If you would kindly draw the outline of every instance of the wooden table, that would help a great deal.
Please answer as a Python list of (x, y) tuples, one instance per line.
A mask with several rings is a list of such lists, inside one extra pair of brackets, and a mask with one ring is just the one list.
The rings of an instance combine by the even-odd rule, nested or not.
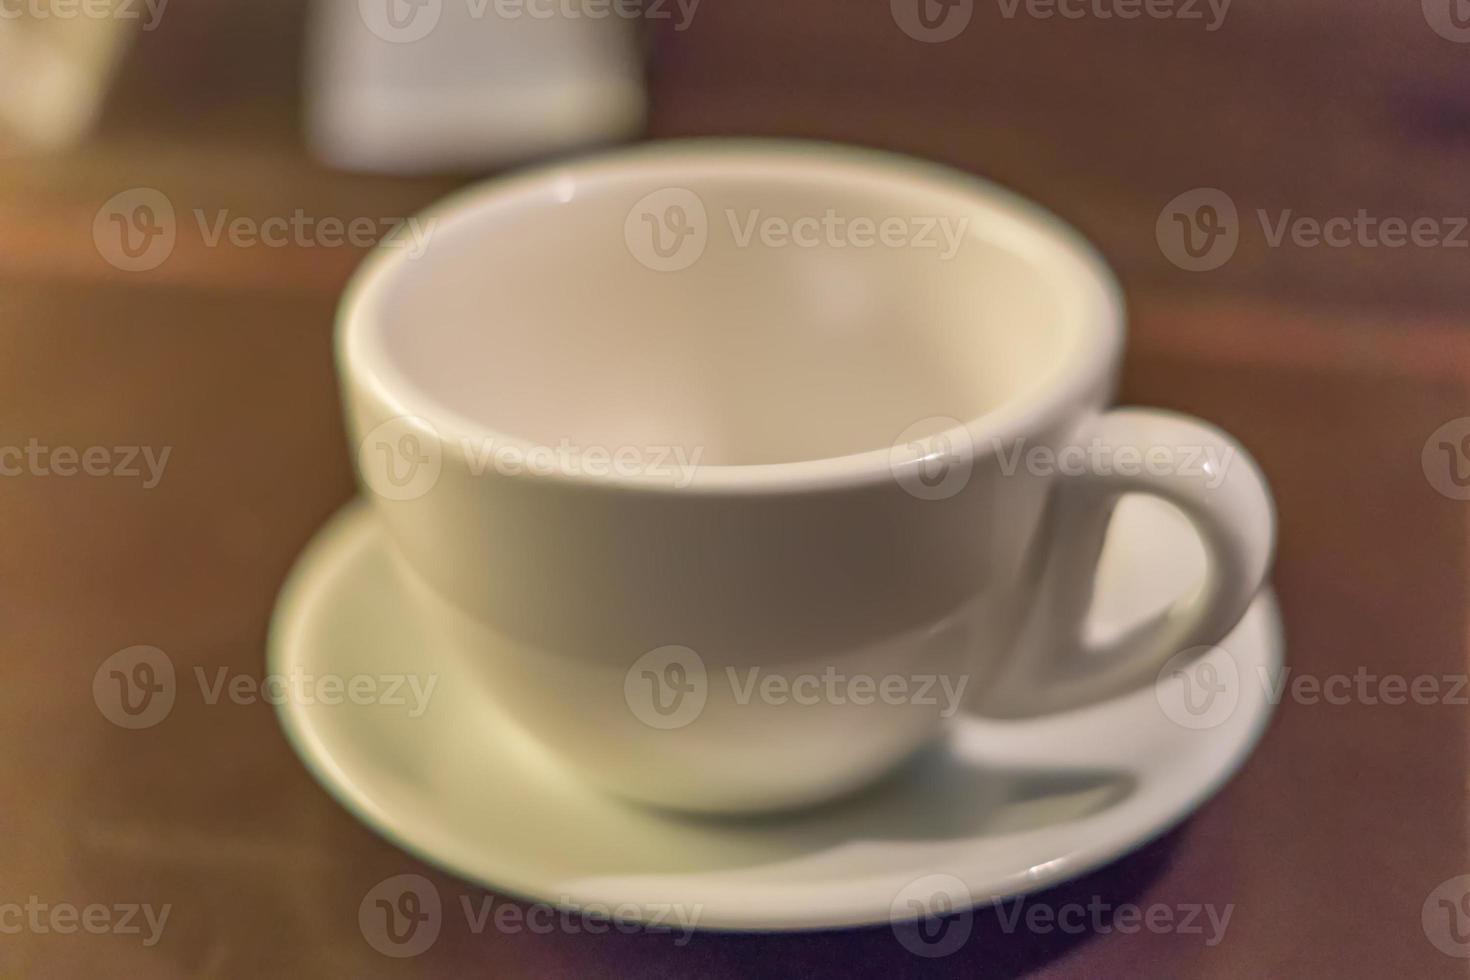
[[(1161, 841), (1043, 900), (1234, 905), (1226, 939), (1211, 948), (1187, 934), (1003, 934), (993, 911), (978, 912), (974, 938), (952, 957), (919, 961), (882, 929), (796, 936), (699, 936), (685, 948), (660, 935), (513, 934), (450, 928), (415, 960), (387, 960), (366, 945), (355, 918), (362, 895), (385, 876), (421, 871), (452, 899), (482, 892), (422, 866), (359, 825), (311, 780), (282, 738), (269, 705), (211, 705), (181, 696), (166, 723), (133, 732), (111, 725), (92, 701), (93, 671), (112, 652), (139, 643), (166, 649), (178, 667), (261, 676), (266, 623), (279, 582), (314, 529), (353, 492), (330, 357), (333, 304), (359, 250), (210, 246), (184, 221), (174, 255), (153, 272), (124, 273), (101, 259), (90, 230), (101, 203), (140, 185), (162, 190), (182, 213), (403, 217), (461, 181), (346, 177), (310, 163), (296, 134), (301, 11), (292, 3), (201, 0), (175, 8), (130, 52), (96, 140), (58, 158), (0, 160), (0, 445), (172, 447), (162, 480), (29, 476), (0, 478), (0, 742), (0, 902), (171, 904), (157, 945), (129, 936), (0, 931), (0, 974), (7, 976), (550, 976), (932, 975), (1465, 976), (1465, 962), (1439, 952), (1420, 920), (1431, 891), (1469, 870), (1465, 704), (1283, 703), (1258, 753), (1219, 796)], [(1217, 32), (1183, 20), (1041, 20), (978, 4), (967, 32), (947, 44), (921, 44), (896, 29), (886, 4), (705, 2), (688, 30), (655, 29), (653, 134), (799, 134), (900, 149), (986, 174), (1043, 202), (1091, 235), (1121, 272), (1134, 314), (1124, 400), (1178, 408), (1216, 421), (1251, 447), (1272, 480), (1282, 515), (1277, 583), (1296, 674), (1464, 677), (1469, 503), (1441, 493), (1447, 473), (1426, 474), (1420, 450), (1440, 425), (1470, 415), (1470, 248), (1271, 245), (1255, 213), (1450, 219), (1470, 214), (1470, 47), (1436, 35), (1415, 3), (1352, 8), (1325, 0), (1238, 4)], [(1154, 226), (1165, 201), (1197, 186), (1226, 189), (1241, 211), (1239, 251), (1215, 272), (1183, 272), (1160, 249)]]

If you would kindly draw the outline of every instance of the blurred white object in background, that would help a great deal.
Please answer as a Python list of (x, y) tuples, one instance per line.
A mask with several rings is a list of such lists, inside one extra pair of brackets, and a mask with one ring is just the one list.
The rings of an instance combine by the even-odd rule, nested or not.
[(399, 173), (481, 169), (554, 152), (631, 137), (641, 129), (645, 115), (645, 93), (637, 35), (638, 22), (617, 12), (628, 4), (583, 5), (536, 0), (315, 0), (307, 67), (306, 116), (309, 142), (318, 157), (342, 168)]
[(126, 4), (121, 0), (94, 0), (82, 5), (73, 0), (26, 0), (25, 4), (0, 2), (0, 152), (46, 151), (60, 149), (81, 139), (93, 126), (125, 43), (142, 21), (146, 28), (148, 12), (141, 4)]

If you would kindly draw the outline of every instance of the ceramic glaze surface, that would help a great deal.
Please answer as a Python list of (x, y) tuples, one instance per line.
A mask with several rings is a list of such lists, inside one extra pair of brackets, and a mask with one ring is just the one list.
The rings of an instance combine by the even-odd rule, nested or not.
[[(556, 762), (475, 683), (409, 594), (383, 526), (370, 509), (355, 503), (323, 529), (289, 578), (273, 621), (268, 669), (281, 675), (409, 675), (431, 694), (424, 705), (326, 704), (290, 699), (278, 708), (288, 736), (319, 781), (366, 824), (426, 860), (488, 888), (566, 907), (633, 905), (628, 915), (650, 921), (677, 905), (697, 928), (789, 930), (888, 923), (898, 899), (941, 869), (952, 879), (954, 909), (1040, 889), (1090, 870), (1162, 833), (1198, 805), (1235, 772), (1259, 739), (1273, 707), (1260, 676), (1278, 677), (1284, 665), (1275, 601), (1265, 592), (1220, 646), (1187, 671), (1193, 690), (1176, 678), (1093, 707), (1022, 722), (995, 722), (965, 712), (945, 725), (941, 739), (888, 779), (843, 800), (776, 819), (685, 818), (618, 800)], [(1205, 559), (1186, 520), (1154, 500), (1133, 497), (1120, 508), (1101, 563), (1092, 627), (1113, 635), (1165, 608), (1203, 571)], [(1197, 697), (1204, 671), (1236, 683), (1202, 714)]]
[[(703, 812), (769, 811), (820, 802), (876, 778), (940, 733), (945, 716), (932, 691), (946, 686), (993, 716), (1021, 717), (1097, 703), (1145, 686), (1175, 654), (1214, 643), (1234, 626), (1264, 582), (1274, 540), (1273, 504), (1258, 468), (1231, 438), (1204, 423), (1162, 411), (1108, 409), (1124, 333), (1121, 294), (1104, 264), (1074, 232), (1039, 208), (980, 180), (884, 154), (800, 143), (718, 142), (647, 146), (470, 188), (420, 219), (436, 228), (423, 255), (386, 246), (363, 268), (344, 303), (337, 344), (348, 413), (368, 494), (406, 563), (420, 605), (494, 700), (564, 765), (607, 789), (648, 803)], [(1127, 493), (1159, 496), (1190, 518), (1210, 559), (1197, 589), (1126, 636), (1098, 645), (1081, 636), (1111, 509)], [(795, 703), (789, 694), (835, 675), (840, 689)]]

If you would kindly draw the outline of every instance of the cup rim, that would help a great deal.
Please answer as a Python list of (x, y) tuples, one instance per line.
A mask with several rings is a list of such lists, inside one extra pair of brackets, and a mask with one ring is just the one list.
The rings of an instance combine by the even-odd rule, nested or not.
[[(1073, 267), (1055, 274), (1079, 275), (1076, 287), (1094, 294), (1075, 342), (1069, 343), (1049, 379), (972, 418), (928, 435), (968, 447), (972, 463), (1064, 419), (1107, 381), (1123, 350), (1125, 306), (1122, 290), (1112, 270), (1090, 242), (1051, 211), (985, 178), (902, 154), (815, 140), (706, 137), (656, 141), (508, 173), (463, 187), (420, 212), (418, 218), (441, 225), (450, 221), (487, 220), (486, 212), (515, 205), (570, 180), (618, 176), (690, 162), (764, 168), (777, 172), (785, 165), (816, 156), (855, 175), (880, 179), (895, 188), (948, 195), (958, 206), (1003, 213)], [(533, 452), (538, 445), (458, 412), (405, 377), (384, 348), (375, 315), (392, 278), (410, 259), (405, 250), (377, 245), (350, 278), (336, 313), (336, 357), (345, 388), (360, 388), (378, 402), (390, 418), (413, 419), (445, 445), (453, 438)], [(932, 456), (895, 461), (893, 445), (835, 456), (773, 463), (697, 464), (688, 484), (676, 485), (664, 477), (646, 473), (590, 475), (557, 465), (544, 472), (504, 474), (507, 478), (603, 487), (649, 494), (750, 493), (837, 489), (898, 481), (923, 467)]]

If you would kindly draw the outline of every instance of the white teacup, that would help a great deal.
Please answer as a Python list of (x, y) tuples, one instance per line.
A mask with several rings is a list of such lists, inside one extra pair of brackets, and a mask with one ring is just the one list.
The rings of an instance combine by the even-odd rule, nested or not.
[[(1230, 437), (1196, 420), (1151, 409), (1108, 410), (1123, 343), (1123, 301), (1109, 270), (1083, 241), (1053, 216), (982, 180), (894, 156), (822, 145), (752, 141), (657, 144), (493, 181), (455, 196), (424, 217), (431, 236), (422, 255), (388, 245), (366, 263), (345, 299), (338, 333), (340, 367), (363, 480), (410, 572), (406, 578), (495, 704), (577, 775), (629, 798), (696, 812), (762, 811), (811, 803), (862, 786), (936, 735), (961, 699), (986, 714), (1017, 716), (1075, 708), (1147, 685), (1177, 653), (1221, 640), (1263, 584), (1274, 542), (1274, 509), (1259, 469)], [(1202, 584), (1145, 625), (1103, 645), (1083, 638), (1092, 580), (1112, 505), (1125, 493), (1155, 494), (1181, 509), (1196, 525), (1210, 563)]]

